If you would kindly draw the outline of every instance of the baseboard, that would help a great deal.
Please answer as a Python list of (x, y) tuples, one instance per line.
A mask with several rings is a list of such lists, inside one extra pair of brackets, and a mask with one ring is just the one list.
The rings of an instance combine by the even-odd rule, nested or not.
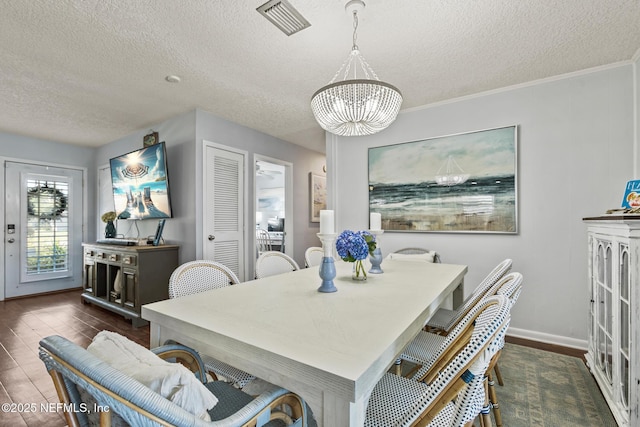
[(507, 332), (507, 335), (519, 338), (567, 347), (583, 350), (587, 351), (588, 345), (587, 340), (580, 340), (572, 338), (533, 331), (510, 327)]

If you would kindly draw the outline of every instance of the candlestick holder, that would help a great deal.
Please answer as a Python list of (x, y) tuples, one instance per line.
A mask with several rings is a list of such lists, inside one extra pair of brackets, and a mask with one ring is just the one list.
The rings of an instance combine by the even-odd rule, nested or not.
[(373, 252), (374, 253), (370, 255), (369, 259), (372, 265), (371, 269), (367, 272), (374, 274), (381, 274), (384, 272), (380, 266), (382, 262), (383, 258), (382, 257), (382, 253), (380, 247), (380, 237), (385, 231), (381, 229), (379, 230), (369, 230), (369, 233), (375, 236), (376, 240), (376, 247)]
[(333, 254), (333, 243), (336, 238), (336, 234), (324, 234), (318, 233), (317, 236), (321, 240), (324, 253), (319, 269), (319, 275), (322, 280), (321, 286), (317, 290), (319, 291), (317, 292), (330, 293), (338, 291), (332, 280), (336, 277), (336, 272)]

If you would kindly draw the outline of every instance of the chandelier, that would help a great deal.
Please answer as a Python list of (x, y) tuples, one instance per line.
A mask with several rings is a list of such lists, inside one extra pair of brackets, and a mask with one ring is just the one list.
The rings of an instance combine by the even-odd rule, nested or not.
[[(396, 118), (402, 103), (402, 96), (399, 90), (391, 84), (380, 81), (378, 77), (361, 54), (357, 45), (358, 11), (365, 7), (363, 0), (351, 0), (344, 7), (353, 14), (353, 43), (351, 53), (329, 83), (320, 89), (311, 98), (311, 108), (317, 121), (323, 129), (331, 133), (342, 136), (357, 136), (374, 134), (388, 127)], [(342, 76), (341, 82), (335, 80)]]

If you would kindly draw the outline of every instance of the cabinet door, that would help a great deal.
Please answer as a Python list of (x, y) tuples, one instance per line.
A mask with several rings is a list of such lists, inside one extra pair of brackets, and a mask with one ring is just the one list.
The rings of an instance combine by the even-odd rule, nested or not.
[(611, 242), (603, 241), (598, 241), (596, 263), (597, 272), (596, 279), (596, 304), (595, 308), (596, 320), (596, 346), (598, 367), (605, 375), (610, 387), (612, 384), (612, 371), (611, 367), (613, 338), (612, 329), (612, 257)]
[(122, 301), (124, 306), (129, 308), (138, 310), (139, 312), (140, 307), (138, 306), (137, 295), (137, 273), (135, 269), (123, 268), (123, 280)]
[(618, 307), (619, 313), (619, 318), (617, 323), (619, 324), (619, 350), (618, 348), (619, 367), (618, 376), (619, 374), (621, 401), (623, 407), (627, 410), (629, 409), (630, 361), (630, 331), (629, 327), (630, 323), (630, 289), (629, 258), (629, 249), (628, 245), (621, 245), (619, 257), (620, 262), (619, 269), (619, 283), (620, 287), (619, 294), (619, 303)]
[(85, 261), (84, 269), (83, 274), (83, 287), (84, 291), (89, 293), (93, 293), (94, 288), (95, 284), (95, 265), (93, 261)]

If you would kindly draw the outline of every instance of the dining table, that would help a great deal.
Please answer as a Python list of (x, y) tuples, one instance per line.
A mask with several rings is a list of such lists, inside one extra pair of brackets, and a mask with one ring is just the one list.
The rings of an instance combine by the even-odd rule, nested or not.
[(337, 259), (334, 284), (338, 291), (331, 293), (317, 292), (321, 282), (318, 267), (306, 268), (204, 292), (153, 303), (142, 306), (142, 317), (150, 322), (150, 344), (152, 348), (172, 339), (254, 375), (261, 379), (296, 393), (308, 403), (319, 426), (332, 427), (363, 426), (367, 403), (374, 386), (391, 367), (407, 344), (415, 337), (445, 300), (447, 296), (462, 284), (468, 266), (462, 265), (413, 261), (383, 260), (383, 274), (368, 274), (366, 281), (352, 280), (352, 264)]

